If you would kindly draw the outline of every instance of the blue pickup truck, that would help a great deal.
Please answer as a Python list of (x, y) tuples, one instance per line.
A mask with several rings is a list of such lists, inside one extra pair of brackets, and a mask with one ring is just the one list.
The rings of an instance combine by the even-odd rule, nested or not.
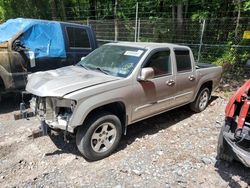
[(0, 25), (0, 95), (5, 92), (16, 90), (21, 90), (25, 88), (27, 75), (38, 71), (45, 71), (75, 64), (82, 58), (97, 48), (97, 43), (95, 34), (92, 28), (89, 26), (71, 23), (62, 22), (31, 19), (18, 18), (16, 19), (11, 19)]

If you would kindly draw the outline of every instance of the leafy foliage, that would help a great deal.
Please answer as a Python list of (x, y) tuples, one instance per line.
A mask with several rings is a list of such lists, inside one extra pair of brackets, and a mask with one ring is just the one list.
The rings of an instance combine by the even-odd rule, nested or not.
[[(220, 65), (235, 67), (243, 65), (246, 60), (250, 58), (250, 53), (248, 48), (234, 48), (233, 45), (237, 45), (250, 46), (250, 40), (242, 40), (242, 31), (250, 29), (249, 21), (241, 21), (239, 17), (249, 17), (250, 13), (250, 0), (243, 1), (239, 0), (230, 1), (226, 0), (213, 0), (209, 1), (191, 0), (107, 0), (24, 0), (20, 1), (14, 0), (0, 0), (0, 22), (4, 21), (10, 18), (22, 17), (43, 19), (68, 20), (89, 20), (90, 22), (94, 20), (110, 20), (119, 19), (119, 22), (113, 23), (112, 27), (108, 28), (108, 35), (112, 35), (112, 30), (117, 30), (123, 41), (134, 36), (134, 26), (136, 3), (139, 3), (138, 15), (141, 20), (141, 31), (152, 34), (149, 38), (146, 34), (139, 39), (142, 41), (147, 41), (188, 43), (192, 45), (194, 43), (199, 44), (200, 36), (200, 30), (195, 30), (203, 23), (199, 20), (207, 19), (207, 25), (204, 40), (207, 44), (221, 44), (221, 41), (226, 41), (227, 48), (213, 47), (201, 48), (207, 53), (200, 59), (213, 62)], [(236, 28), (226, 31), (224, 30), (229, 26)], [(95, 26), (97, 30), (102, 30), (101, 26)], [(196, 39), (190, 42), (189, 38)], [(197, 46), (195, 46), (197, 55)], [(124, 30), (128, 31), (126, 34)], [(189, 22), (186, 20), (192, 20)], [(187, 38), (182, 37), (187, 36)]]
[(114, 0), (110, 1), (106, 0), (41, 0), (38, 1), (34, 0), (24, 0), (20, 1), (12, 0), (0, 0), (0, 10), (1, 10), (0, 19), (3, 20), (16, 17), (26, 17), (48, 19), (52, 19), (52, 13), (54, 10), (57, 19), (62, 19), (64, 10), (66, 18), (72, 20), (81, 18), (98, 19), (106, 19), (113, 18), (113, 13), (114, 3), (117, 2), (117, 14), (118, 18), (134, 18), (135, 14), (135, 6), (137, 1), (139, 5), (140, 18), (153, 17), (157, 17), (172, 18), (174, 10), (176, 15), (178, 6), (182, 6), (181, 10), (183, 14), (183, 18), (190, 18), (197, 19), (213, 17), (236, 17), (238, 12), (239, 6), (240, 4), (242, 9), (241, 14), (243, 16), (248, 16), (250, 9), (250, 1), (231, 1), (225, 0), (221, 1), (217, 0), (213, 0), (208, 2), (195, 0), (154, 0)]

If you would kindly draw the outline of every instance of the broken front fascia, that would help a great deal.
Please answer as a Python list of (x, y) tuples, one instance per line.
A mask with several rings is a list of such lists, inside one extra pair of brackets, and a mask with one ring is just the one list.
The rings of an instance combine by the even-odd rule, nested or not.
[(76, 105), (76, 101), (68, 99), (51, 97), (37, 97), (37, 96), (32, 98), (30, 102), (30, 106), (31, 108), (34, 112), (41, 120), (44, 119), (46, 123), (50, 128), (64, 130), (72, 133), (74, 131), (73, 130), (69, 125), (71, 118), (73, 112)]
[(228, 148), (232, 156), (236, 157), (236, 159), (237, 159), (241, 162), (247, 167), (250, 167), (250, 152), (247, 152), (249, 151), (242, 149), (244, 148), (239, 147), (235, 141), (232, 141), (235, 139), (229, 134), (224, 132), (223, 135), (224, 138), (223, 138), (226, 142), (226, 143), (228, 146)]

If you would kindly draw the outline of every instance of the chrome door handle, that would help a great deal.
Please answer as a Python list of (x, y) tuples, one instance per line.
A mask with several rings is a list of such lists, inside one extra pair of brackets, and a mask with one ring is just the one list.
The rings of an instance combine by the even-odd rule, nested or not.
[(193, 75), (191, 75), (187, 78), (191, 81), (195, 80), (195, 76)]
[(165, 83), (169, 86), (173, 86), (175, 83), (175, 81), (174, 80), (170, 80)]

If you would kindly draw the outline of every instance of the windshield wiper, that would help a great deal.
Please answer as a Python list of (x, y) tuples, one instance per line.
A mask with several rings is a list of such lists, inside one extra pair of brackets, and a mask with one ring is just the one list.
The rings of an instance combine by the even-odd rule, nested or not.
[[(108, 71), (105, 70), (99, 67), (98, 67), (94, 68), (94, 69), (99, 71), (107, 75), (109, 75)], [(86, 69), (87, 70), (89, 70), (89, 68), (82, 64), (81, 63), (77, 64), (77, 65), (82, 67)], [(90, 67), (90, 68), (92, 71), (93, 69)]]
[(109, 75), (109, 73), (105, 70), (99, 67), (96, 67), (95, 69), (107, 75)]
[(77, 65), (82, 67), (86, 69), (87, 70), (89, 69), (84, 65), (80, 63), (78, 64)]

